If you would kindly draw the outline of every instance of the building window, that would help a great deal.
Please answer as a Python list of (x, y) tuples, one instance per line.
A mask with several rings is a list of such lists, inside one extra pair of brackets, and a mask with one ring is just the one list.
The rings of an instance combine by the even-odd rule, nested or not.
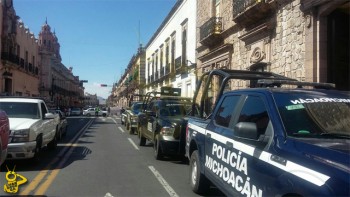
[(175, 33), (174, 33), (171, 38), (171, 65), (172, 69), (171, 67), (171, 72), (175, 72), (175, 54), (176, 44)]
[(187, 62), (187, 21), (184, 25), (183, 23), (182, 30), (182, 64), (180, 65), (185, 66), (188, 64), (186, 64)]
[(164, 76), (164, 66), (163, 57), (164, 55), (163, 50), (163, 46), (161, 46), (160, 49), (160, 77)]

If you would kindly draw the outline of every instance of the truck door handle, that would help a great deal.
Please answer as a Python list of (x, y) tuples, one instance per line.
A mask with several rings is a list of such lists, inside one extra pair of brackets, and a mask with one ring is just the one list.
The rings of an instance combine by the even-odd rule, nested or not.
[(233, 143), (231, 142), (226, 142), (226, 145), (230, 148), (234, 147), (233, 146)]
[(287, 161), (285, 161), (287, 160), (283, 158), (275, 155), (271, 155), (270, 159), (273, 161), (274, 161), (285, 166), (286, 166)]
[(211, 138), (211, 134), (209, 133), (207, 133), (207, 137), (210, 138)]

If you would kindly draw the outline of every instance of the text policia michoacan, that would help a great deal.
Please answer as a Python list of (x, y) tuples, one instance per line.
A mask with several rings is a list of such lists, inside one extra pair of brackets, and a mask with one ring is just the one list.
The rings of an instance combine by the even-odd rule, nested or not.
[[(208, 169), (214, 173), (226, 182), (243, 195), (245, 195), (248, 197), (262, 197), (262, 190), (258, 188), (250, 183), (250, 177), (248, 177), (247, 164), (247, 159), (241, 155), (241, 151), (237, 152), (239, 153), (234, 152), (214, 143), (212, 150), (212, 156), (206, 154), (206, 161), (205, 165)], [(230, 168), (227, 167), (222, 164), (223, 163), (229, 164)], [(234, 170), (240, 172), (240, 174), (235, 174)], [(240, 176), (244, 172), (245, 177)]]

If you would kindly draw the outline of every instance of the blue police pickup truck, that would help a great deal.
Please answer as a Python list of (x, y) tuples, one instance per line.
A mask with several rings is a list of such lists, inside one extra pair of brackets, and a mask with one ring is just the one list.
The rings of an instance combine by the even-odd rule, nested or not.
[[(253, 196), (257, 197), (268, 196), (350, 196), (350, 93), (334, 90), (334, 85), (326, 83), (313, 83), (301, 82), (268, 72), (235, 71), (231, 70), (214, 70), (203, 75), (200, 81), (199, 88), (195, 94), (191, 117), (188, 120), (186, 136), (186, 154), (190, 162), (190, 184), (193, 191), (197, 193), (205, 193), (212, 183), (228, 196)], [(241, 88), (247, 85), (251, 88)], [(232, 90), (238, 87), (241, 89)]]

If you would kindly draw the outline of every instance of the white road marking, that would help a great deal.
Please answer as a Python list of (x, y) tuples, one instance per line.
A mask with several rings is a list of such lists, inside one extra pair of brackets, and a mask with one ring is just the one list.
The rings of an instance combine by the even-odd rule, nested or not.
[(116, 124), (118, 123), (112, 118), (112, 121)]
[(178, 197), (178, 195), (166, 181), (158, 171), (152, 166), (148, 166), (148, 167), (152, 172), (161, 184), (171, 197)]
[(128, 138), (129, 142), (133, 145), (136, 150), (139, 150), (138, 146), (135, 144), (131, 138)]
[(125, 132), (122, 127), (118, 127), (119, 131), (120, 129), (123, 134)]

